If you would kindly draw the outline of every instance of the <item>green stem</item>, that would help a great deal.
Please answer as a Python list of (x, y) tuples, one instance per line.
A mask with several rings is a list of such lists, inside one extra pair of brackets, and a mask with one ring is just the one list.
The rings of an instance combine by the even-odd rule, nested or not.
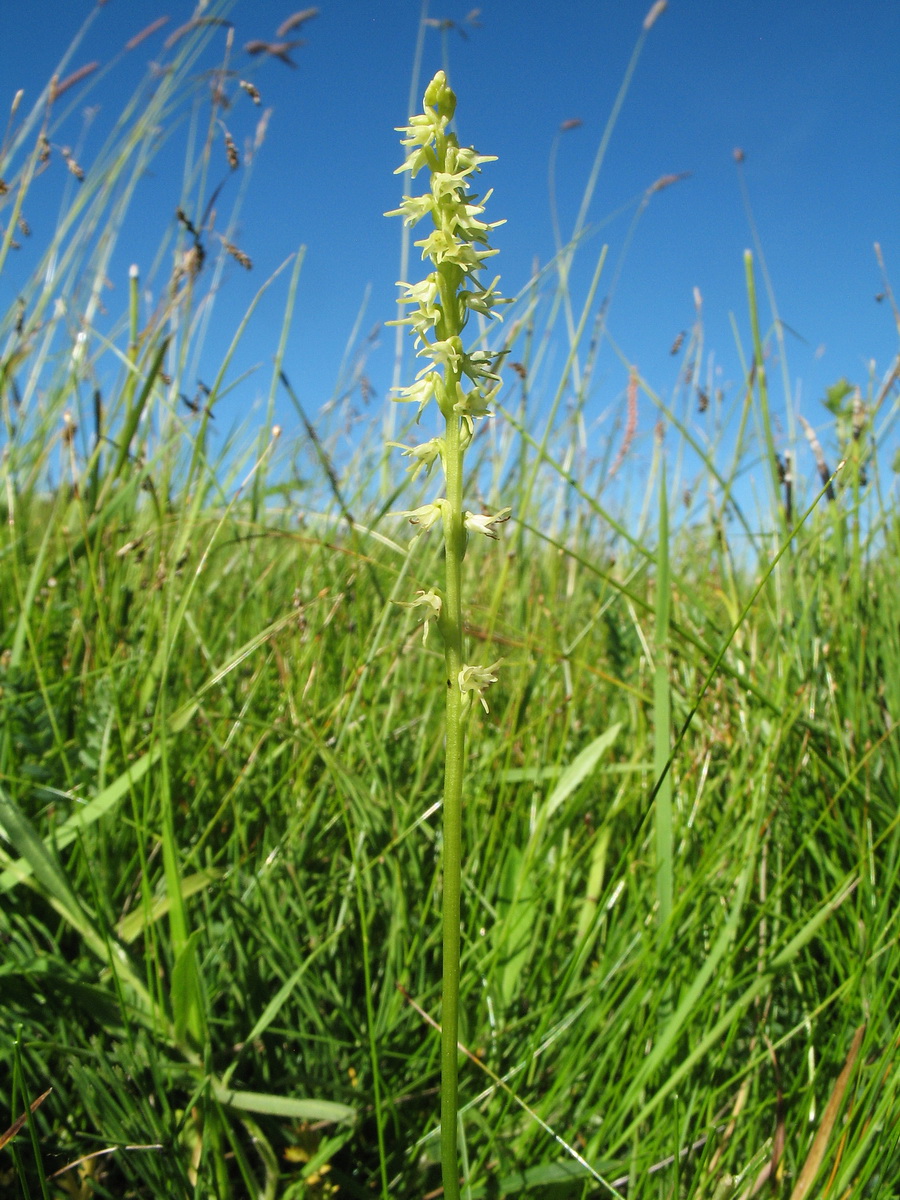
[[(445, 413), (445, 463), (447, 507), (444, 516), (446, 586), (442, 612), (442, 629), (445, 646), (446, 684), (446, 733), (443, 817), (443, 957), (441, 1074), (441, 1156), (444, 1193), (448, 1200), (456, 1200), (460, 1196), (457, 1135), (458, 1111), (458, 1049), (460, 966), (462, 788), (465, 765), (465, 728), (462, 693), (457, 679), (463, 666), (462, 563), (465, 551), (465, 532), (463, 522), (463, 431), (459, 416), (451, 411)], [(447, 369), (445, 381), (446, 394), (453, 396), (459, 375)]]

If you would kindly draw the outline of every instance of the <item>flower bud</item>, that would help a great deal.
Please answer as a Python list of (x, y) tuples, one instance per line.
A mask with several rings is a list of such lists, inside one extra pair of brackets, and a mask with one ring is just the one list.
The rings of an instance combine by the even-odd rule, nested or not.
[(447, 84), (446, 76), (443, 71), (438, 71), (426, 89), (424, 96), (425, 104), (435, 107), (440, 115), (449, 119), (453, 117), (456, 105), (456, 96)]

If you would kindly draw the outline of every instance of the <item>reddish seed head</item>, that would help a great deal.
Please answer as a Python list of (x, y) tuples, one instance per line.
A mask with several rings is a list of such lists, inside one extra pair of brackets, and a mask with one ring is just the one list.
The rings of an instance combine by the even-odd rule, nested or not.
[(131, 51), (169, 21), (169, 16), (162, 16), (154, 21), (126, 42), (125, 47), (125, 51)]

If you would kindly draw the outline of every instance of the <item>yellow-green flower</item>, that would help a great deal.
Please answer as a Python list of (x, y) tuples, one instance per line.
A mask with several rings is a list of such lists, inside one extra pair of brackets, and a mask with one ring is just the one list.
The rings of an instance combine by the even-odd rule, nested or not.
[(464, 665), (458, 675), (458, 685), (463, 697), (464, 708), (468, 708), (471, 703), (472, 695), (476, 694), (485, 712), (489, 713), (489, 707), (482, 693), (497, 680), (496, 670), (503, 660), (499, 660), (487, 667), (472, 665)]

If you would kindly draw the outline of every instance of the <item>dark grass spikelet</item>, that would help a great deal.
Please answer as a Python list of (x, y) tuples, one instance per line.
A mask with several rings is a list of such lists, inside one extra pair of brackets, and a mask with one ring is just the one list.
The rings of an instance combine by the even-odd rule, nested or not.
[(8, 185), (4, 179), (0, 178), (0, 196), (4, 196), (8, 193), (9, 189)]
[(237, 170), (239, 166), (239, 154), (235, 142), (226, 128), (224, 134), (227, 160), (231, 171)]
[(31, 228), (24, 216), (20, 216), (17, 223), (20, 231), (24, 237), (31, 237)]
[(61, 151), (62, 156), (70, 173), (81, 183), (84, 179), (84, 171), (71, 154), (71, 150), (67, 147), (63, 147)]
[(257, 88), (251, 83), (244, 80), (240, 80), (239, 85), (257, 106), (261, 104), (261, 97)]
[(183, 253), (180, 262), (177, 266), (173, 276), (173, 286), (176, 287), (185, 280), (192, 280), (196, 278), (202, 269), (204, 258), (203, 248), (198, 244), (191, 247)]
[(223, 245), (226, 252), (238, 262), (245, 270), (252, 270), (252, 262), (248, 255), (247, 255), (236, 246), (228, 241), (224, 241)]
[(274, 42), (267, 42), (263, 40), (255, 39), (244, 44), (245, 53), (255, 56), (264, 53), (279, 59), (291, 68), (296, 68), (297, 64), (290, 58), (289, 51), (305, 43), (300, 38), (288, 41)]
[(821, 482), (825, 490), (826, 499), (830, 502), (834, 502), (836, 498), (834, 487), (831, 481), (831, 474), (820, 442), (813, 428), (802, 415), (798, 415), (799, 422), (802, 428), (814, 457)]
[(785, 518), (788, 524), (792, 523), (793, 517), (793, 476), (791, 451), (786, 451), (783, 459), (777, 457), (777, 466), (779, 481), (784, 490), (784, 508)]

